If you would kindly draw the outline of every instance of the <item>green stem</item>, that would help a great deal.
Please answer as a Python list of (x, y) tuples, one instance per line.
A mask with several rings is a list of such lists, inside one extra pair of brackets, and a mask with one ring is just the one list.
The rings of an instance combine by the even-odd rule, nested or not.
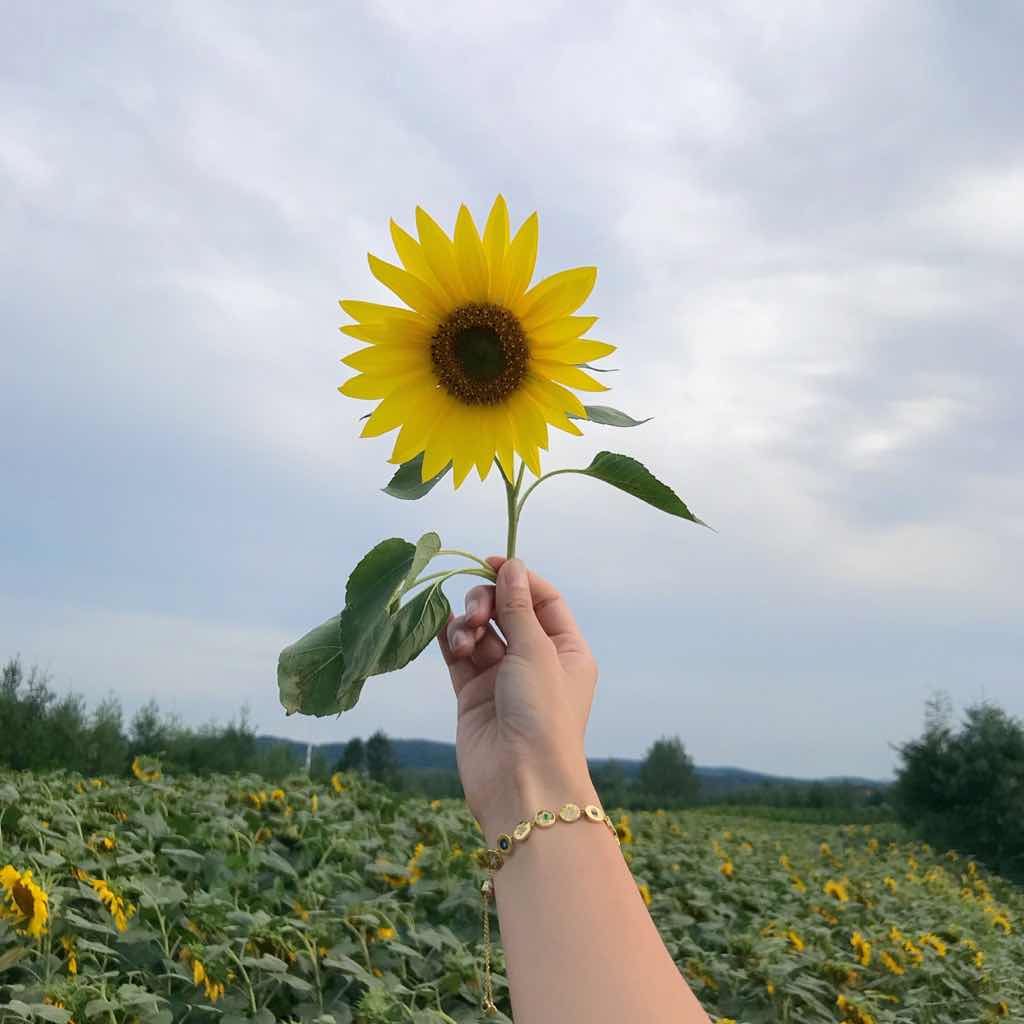
[(454, 549), (446, 548), (438, 551), (435, 557), (446, 556), (458, 556), (466, 558), (476, 563), (487, 570), (493, 571), (491, 566), (486, 562), (473, 554), (459, 549)]
[(496, 580), (496, 572), (489, 566), (485, 566), (486, 571), (472, 567), (443, 571), (423, 576), (409, 584), (403, 591), (403, 595), (421, 584), (432, 580), (449, 578), (458, 575), (473, 575), (481, 577), (492, 583)]

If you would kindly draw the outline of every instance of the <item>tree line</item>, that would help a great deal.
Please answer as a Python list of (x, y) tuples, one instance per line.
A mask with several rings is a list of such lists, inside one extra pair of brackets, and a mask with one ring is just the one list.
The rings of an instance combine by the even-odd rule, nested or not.
[[(968, 707), (958, 724), (947, 696), (928, 702), (922, 735), (895, 747), (899, 760), (895, 783), (884, 787), (837, 783), (770, 782), (724, 791), (700, 780), (679, 736), (659, 738), (650, 746), (637, 773), (629, 775), (614, 761), (591, 765), (592, 777), (604, 806), (634, 809), (679, 808), (705, 804), (761, 809), (807, 821), (866, 821), (895, 816), (928, 842), (975, 856), (1008, 877), (1024, 879), (1024, 723), (985, 701)], [(46, 673), (34, 666), (26, 671), (16, 656), (0, 668), (0, 767), (18, 770), (73, 770), (89, 775), (124, 774), (136, 755), (158, 756), (168, 772), (198, 774), (245, 771), (276, 780), (305, 766), (291, 743), (260, 743), (245, 713), (226, 725), (188, 726), (150, 701), (126, 725), (120, 701), (111, 696), (89, 710), (83, 697), (72, 693), (58, 695)], [(358, 772), (401, 793), (425, 796), (462, 798), (462, 788), (455, 770), (403, 768), (387, 735), (379, 730), (368, 738), (352, 737), (334, 765), (316, 751), (309, 766), (312, 777), (327, 778), (334, 771)]]

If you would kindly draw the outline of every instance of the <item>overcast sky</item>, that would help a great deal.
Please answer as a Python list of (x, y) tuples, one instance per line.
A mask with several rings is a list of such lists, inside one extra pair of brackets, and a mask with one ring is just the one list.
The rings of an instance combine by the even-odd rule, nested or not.
[(592, 335), (618, 345), (607, 403), (655, 420), (634, 431), (589, 426), (583, 440), (558, 435), (544, 466), (583, 466), (602, 447), (635, 454), (719, 531), (715, 534), (664, 515), (584, 477), (559, 477), (536, 492), (524, 517), (521, 555), (568, 595), (600, 661), (601, 677), (587, 742), (590, 755), (640, 756), (659, 734), (679, 734), (697, 761), (798, 775), (892, 773), (895, 743), (919, 733), (925, 699), (943, 688), (959, 708), (985, 696), (1022, 715), (1024, 266), (1024, 7), (1016, 2), (558, 3), (203, 3), (6, 3), (0, 49), (0, 340), (4, 386), (0, 423), (0, 658), (19, 653), (93, 701), (114, 690), (129, 714), (150, 697), (191, 723), (229, 719), (245, 701), (260, 731), (325, 742), (383, 729), (398, 737), (454, 738), (454, 699), (435, 647), (401, 674), (371, 678), (358, 709), (338, 719), (285, 718), (276, 696), (278, 650), (339, 609), (350, 568), (379, 539), (437, 529), (448, 544), (484, 553), (503, 549), (504, 493), (495, 477), (409, 504), (383, 496), (391, 439), (357, 440), (364, 403), (343, 398), (339, 297), (382, 298), (366, 267), (367, 249), (391, 260), (388, 217), (411, 228), (418, 202), (449, 227), (462, 200), (481, 218), (501, 190), (516, 220), (540, 211), (540, 272), (596, 263), (599, 282), (584, 311), (602, 317)]

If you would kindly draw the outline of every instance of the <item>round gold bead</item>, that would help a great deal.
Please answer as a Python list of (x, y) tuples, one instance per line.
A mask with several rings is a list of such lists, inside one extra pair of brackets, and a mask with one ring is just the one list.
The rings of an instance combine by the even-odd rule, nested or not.
[(593, 804), (585, 805), (584, 811), (585, 815), (592, 821), (599, 823), (603, 822), (605, 816), (603, 811), (597, 806)]
[(571, 802), (562, 805), (558, 813), (562, 821), (567, 822), (573, 822), (579, 819), (581, 815), (581, 810), (579, 806)]
[(532, 830), (533, 824), (530, 820), (522, 820), (515, 828), (512, 834), (513, 838), (519, 842), (525, 841), (529, 836)]
[(534, 823), (541, 828), (551, 827), (556, 822), (556, 816), (551, 810), (543, 809), (537, 812), (534, 818)]

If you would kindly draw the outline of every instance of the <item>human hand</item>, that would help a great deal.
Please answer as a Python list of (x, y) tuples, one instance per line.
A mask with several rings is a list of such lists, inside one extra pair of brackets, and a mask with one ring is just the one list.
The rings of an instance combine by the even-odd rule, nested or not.
[[(519, 820), (545, 806), (555, 810), (567, 801), (597, 802), (584, 755), (584, 736), (597, 678), (597, 665), (566, 603), (550, 583), (526, 569), (521, 561), (494, 557), (487, 560), (498, 571), (497, 586), (476, 586), (466, 594), (466, 614), (451, 617), (438, 638), (458, 702), (457, 761), (467, 803), (489, 838), (511, 829)], [(501, 628), (505, 641), (492, 626), (491, 619)]]

